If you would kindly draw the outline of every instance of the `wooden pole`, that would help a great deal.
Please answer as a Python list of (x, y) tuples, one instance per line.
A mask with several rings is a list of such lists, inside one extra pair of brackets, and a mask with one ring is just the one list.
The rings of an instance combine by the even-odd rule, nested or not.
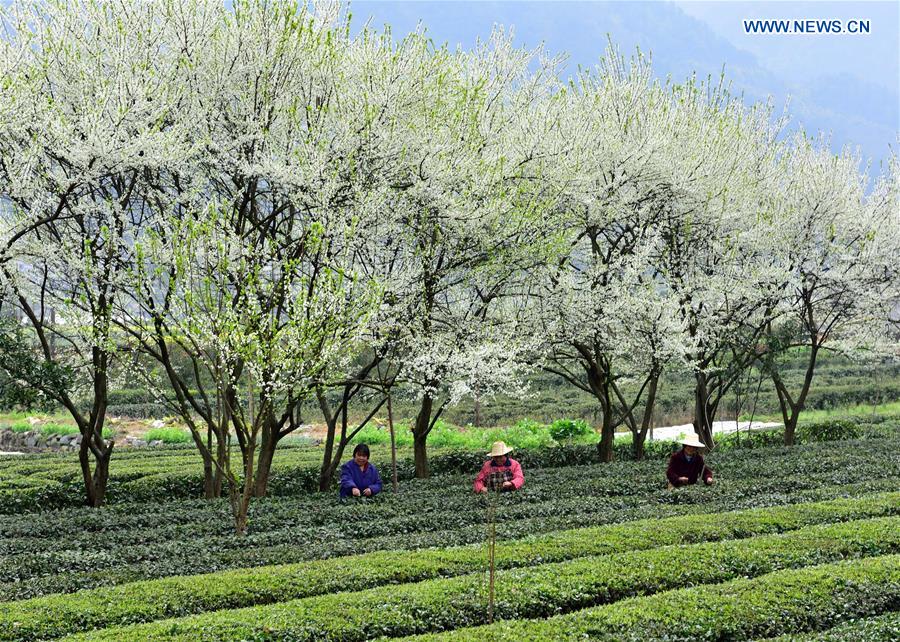
[(392, 487), (395, 494), (398, 492), (398, 476), (397, 467), (396, 444), (392, 410), (392, 395), (389, 389), (387, 396), (387, 403), (388, 421), (391, 443), (392, 471)]
[(491, 498), (488, 509), (489, 527), (489, 591), (488, 614), (488, 624), (492, 623), (494, 618), (495, 584), (495, 557), (496, 525), (494, 499)]

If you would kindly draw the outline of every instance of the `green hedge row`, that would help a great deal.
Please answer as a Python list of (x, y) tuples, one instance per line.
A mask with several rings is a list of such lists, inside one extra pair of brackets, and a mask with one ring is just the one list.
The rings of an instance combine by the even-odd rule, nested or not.
[[(548, 500), (579, 493), (593, 496), (632, 495), (663, 489), (663, 465), (659, 462), (615, 462), (610, 464), (581, 467), (564, 467), (551, 472), (566, 481), (557, 488), (548, 489), (545, 495)], [(764, 459), (754, 453), (734, 453), (720, 463), (713, 462), (723, 482), (747, 481), (751, 478), (783, 476), (792, 472), (800, 473), (842, 471), (853, 463), (829, 446), (803, 446), (787, 452), (783, 448), (766, 450)], [(151, 512), (159, 524), (169, 521), (184, 522), (183, 517), (155, 506), (136, 506), (132, 504), (122, 508), (112, 506), (99, 512), (65, 511), (63, 521), (54, 513), (46, 516), (34, 515), (11, 518), (0, 517), (0, 534), (3, 538), (18, 537), (30, 534), (40, 537), (50, 537), (58, 534), (53, 524), (58, 521), (77, 524), (71, 535), (86, 530), (101, 530), (105, 533), (129, 527), (136, 515), (142, 528), (149, 526), (140, 514)], [(467, 475), (454, 479), (415, 480), (404, 484), (402, 491), (407, 498), (412, 491), (417, 497), (430, 490), (442, 496), (468, 495), (474, 473), (471, 469)], [(874, 440), (865, 444), (868, 455), (865, 463), (867, 476), (877, 476), (878, 471), (893, 468), (900, 474), (900, 467), (891, 456), (896, 443), (889, 440)], [(522, 492), (514, 497), (527, 496), (532, 502), (538, 485), (532, 482), (547, 479), (547, 472), (526, 467), (527, 483)], [(115, 515), (115, 520), (106, 521), (102, 519), (106, 511)], [(320, 507), (321, 498), (311, 498)], [(391, 493), (386, 493), (380, 499), (391, 498)], [(207, 505), (201, 502), (191, 506)]]
[[(386, 495), (377, 502), (340, 504), (331, 497), (270, 498), (253, 504), (250, 533), (244, 538), (233, 537), (226, 503), (198, 501), (115, 506), (100, 511), (70, 510), (0, 518), (0, 602), (160, 577), (211, 572), (224, 569), (287, 563), (381, 550), (468, 544), (483, 539), (484, 501), (471, 495), (468, 476), (438, 478), (405, 485), (401, 496)], [(497, 497), (498, 536), (504, 539), (520, 538), (529, 534), (657, 517), (736, 510), (861, 495), (871, 491), (896, 489), (900, 469), (894, 443), (877, 448), (871, 443), (866, 458), (846, 457), (846, 453), (823, 446), (771, 450), (764, 459), (748, 453), (728, 456), (716, 469), (721, 482), (712, 487), (692, 487), (669, 493), (662, 488), (660, 463), (622, 463), (527, 472), (528, 482), (522, 491)]]
[(789, 634), (773, 638), (769, 638), (764, 642), (845, 642), (850, 639), (856, 642), (895, 642), (900, 639), (900, 611), (894, 611), (881, 616), (857, 619), (839, 625), (831, 629), (811, 633)]
[[(407, 522), (409, 532), (355, 540), (352, 530), (298, 528), (273, 531), (246, 543), (246, 548), (239, 548), (233, 535), (216, 538), (190, 538), (157, 541), (150, 535), (140, 544), (124, 546), (97, 540), (93, 546), (65, 548), (62, 540), (53, 550), (28, 556), (17, 555), (12, 562), (22, 564), (21, 573), (12, 568), (5, 569), (6, 581), (0, 583), (0, 602), (172, 576), (215, 572), (220, 570), (284, 564), (380, 551), (452, 546), (484, 542), (483, 524), (455, 528), (445, 531), (415, 531), (413, 522)], [(664, 517), (824, 500), (830, 497), (865, 496), (873, 487), (870, 482), (853, 486), (828, 487), (787, 495), (781, 493), (749, 495), (704, 503), (679, 505), (661, 505), (645, 498), (630, 498), (636, 503), (627, 505), (619, 500), (600, 498), (592, 505), (575, 507), (589, 512), (511, 520), (497, 524), (498, 538), (509, 539), (590, 525), (633, 521), (653, 516)], [(882, 490), (897, 489), (896, 478), (874, 485)], [(570, 501), (556, 508), (562, 513), (574, 503)], [(188, 527), (192, 516), (182, 513)], [(474, 508), (469, 511), (484, 516), (480, 509)]]
[[(590, 520), (609, 519), (605, 513), (591, 518), (592, 503), (608, 498), (633, 506), (640, 501), (677, 505), (700, 504), (764, 494), (796, 495), (800, 491), (864, 480), (877, 481), (900, 476), (900, 463), (894, 454), (894, 442), (868, 445), (866, 458), (848, 458), (843, 452), (824, 447), (806, 447), (784, 454), (783, 449), (767, 451), (766, 457), (730, 456), (715, 468), (720, 482), (712, 488), (696, 487), (669, 493), (663, 489), (662, 467), (656, 462), (626, 463), (545, 470), (527, 470), (527, 484), (521, 492), (503, 496), (501, 520), (585, 513)], [(355, 539), (413, 531), (450, 529), (480, 522), (481, 516), (473, 512), (473, 501), (470, 490), (470, 475), (405, 483), (401, 497), (386, 493), (375, 503), (361, 507), (340, 505), (330, 497), (308, 496), (289, 499), (272, 498), (255, 503), (251, 520), (251, 539), (267, 531), (294, 528), (327, 526), (353, 531)], [(233, 541), (225, 502), (169, 502), (164, 509), (152, 503), (107, 508), (103, 511), (68, 511), (0, 518), (0, 554), (47, 551), (59, 540), (66, 540), (66, 548), (83, 541), (96, 543), (95, 531), (103, 531), (103, 541), (129, 545), (204, 535), (219, 535)]]
[[(476, 572), (484, 568), (484, 546), (404, 552), (400, 558), (395, 550), (296, 564), (141, 582), (65, 595), (32, 599), (0, 605), (0, 640), (27, 640), (56, 637), (83, 630), (176, 617), (192, 613), (296, 599), (342, 591), (356, 591), (386, 584), (404, 583)], [(900, 493), (889, 493), (857, 500), (842, 500), (720, 514), (637, 521), (622, 525), (571, 530), (496, 545), (496, 560), (499, 568), (512, 568), (670, 545), (724, 540), (795, 530), (809, 525), (887, 515), (900, 515)]]
[[(866, 459), (847, 457), (841, 450), (861, 448), (860, 442), (842, 444), (840, 448), (818, 444), (791, 449), (773, 448), (758, 453), (746, 452), (710, 456), (720, 483), (713, 489), (690, 489), (689, 496), (696, 490), (707, 499), (707, 490), (747, 488), (749, 493), (767, 483), (788, 493), (799, 488), (812, 488), (810, 482), (826, 486), (831, 478), (838, 483), (882, 477), (892, 474), (900, 475), (900, 464), (894, 455), (896, 442), (889, 440), (874, 440), (864, 443)], [(524, 499), (531, 503), (537, 500), (553, 500), (568, 496), (632, 496), (664, 490), (663, 462), (616, 462), (609, 464), (541, 470), (526, 467), (526, 485), (520, 493), (505, 496), (512, 502)], [(131, 503), (127, 506), (111, 506), (102, 511), (67, 510), (63, 512), (21, 517), (0, 518), (0, 539), (27, 536), (50, 538), (57, 536), (56, 523), (78, 524), (71, 534), (76, 536), (81, 531), (102, 530), (106, 533), (138, 526), (144, 530), (150, 526), (144, 514), (152, 515), (153, 524), (184, 523), (184, 516), (176, 511), (162, 510), (156, 505)], [(463, 475), (407, 482), (401, 489), (404, 505), (408, 505), (410, 496), (421, 497), (428, 494), (441, 499), (440, 508), (447, 508), (447, 502), (465, 502), (454, 507), (467, 510), (474, 468)], [(295, 501), (306, 501), (318, 511), (325, 510), (346, 514), (346, 508), (323, 506), (323, 497), (296, 497)], [(217, 503), (196, 502), (189, 504), (193, 512), (201, 506), (216, 507)], [(254, 523), (268, 519), (269, 508), (254, 517)], [(387, 491), (376, 506), (391, 502), (393, 495)], [(816, 475), (808, 484), (789, 477)], [(662, 494), (674, 502), (685, 493)], [(769, 483), (779, 478), (786, 482), (777, 484)], [(392, 514), (397, 510), (394, 506), (386, 512)], [(369, 507), (367, 515), (378, 510)], [(278, 501), (270, 498), (259, 503)], [(558, 484), (547, 484), (557, 478)], [(116, 519), (105, 520), (107, 514)]]
[[(807, 527), (787, 534), (612, 554), (497, 572), (495, 615), (499, 620), (544, 617), (687, 585), (714, 583), (843, 559), (900, 552), (900, 518), (890, 517), (843, 524)], [(319, 596), (275, 604), (205, 614), (126, 627), (106, 629), (87, 634), (87, 639), (119, 640), (202, 639), (232, 640), (259, 639), (321, 640), (334, 639), (349, 641), (469, 627), (487, 622), (486, 584), (483, 572), (460, 577)]]
[(889, 556), (820, 565), (816, 567), (781, 571), (753, 579), (739, 579), (721, 584), (683, 589), (629, 600), (541, 621), (505, 622), (446, 633), (405, 638), (419, 642), (467, 642), (499, 641), (534, 642), (590, 639), (599, 642), (670, 642), (744, 640), (795, 632), (815, 631), (838, 623), (848, 618), (866, 617), (897, 609), (900, 604), (900, 555)]
[[(203, 479), (201, 462), (196, 452), (189, 448), (174, 450), (166, 456), (141, 456), (126, 452), (114, 455), (107, 495), (107, 503), (155, 501), (202, 497)], [(12, 463), (0, 461), (0, 515), (78, 506), (83, 502), (80, 474), (75, 457), (71, 455), (36, 456)], [(269, 484), (270, 496), (287, 496), (318, 491), (321, 450), (313, 446), (286, 448), (277, 455)], [(553, 468), (598, 463), (598, 455), (593, 443), (518, 450), (515, 455), (526, 469)], [(471, 473), (479, 468), (485, 458), (482, 451), (448, 449), (431, 454), (430, 465), (434, 475)], [(867, 418), (819, 423), (809, 430), (801, 426), (799, 433), (802, 440), (813, 441), (855, 438), (864, 435)], [(767, 431), (744, 435), (728, 435), (719, 440), (715, 456), (742, 450), (780, 447), (782, 439), (780, 431)], [(663, 459), (671, 453), (675, 445), (668, 440), (646, 443), (646, 456), (651, 459)], [(414, 478), (414, 465), (411, 458), (402, 456), (398, 463), (398, 477), (405, 482)], [(881, 423), (877, 431), (887, 439), (898, 433), (898, 421), (892, 419)], [(617, 458), (627, 462), (631, 457), (631, 444), (626, 441), (615, 444)], [(24, 489), (11, 481), (27, 477), (34, 482)], [(376, 454), (375, 464), (387, 471), (387, 462)]]

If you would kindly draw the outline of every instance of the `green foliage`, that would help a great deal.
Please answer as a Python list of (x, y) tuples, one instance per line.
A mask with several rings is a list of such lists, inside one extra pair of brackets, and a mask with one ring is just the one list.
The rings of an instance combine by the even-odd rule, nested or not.
[[(508, 427), (484, 428), (469, 426), (459, 429), (441, 420), (437, 421), (428, 438), (429, 447), (436, 449), (465, 449), (477, 451), (486, 451), (494, 441), (503, 441), (514, 449), (527, 449), (547, 447), (554, 443), (547, 426), (528, 419), (523, 419)], [(390, 445), (390, 439), (387, 427), (375, 426), (369, 424), (352, 440), (352, 443), (366, 443), (370, 445)], [(411, 446), (414, 440), (408, 425), (397, 423), (395, 427), (396, 442), (399, 447)]]
[(166, 428), (153, 428), (147, 431), (144, 438), (149, 441), (153, 441), (158, 440), (168, 444), (190, 443), (192, 440), (191, 435), (185, 430), (174, 428)]
[(479, 429), (475, 428), (470, 428), (466, 430), (459, 430), (449, 425), (442, 421), (437, 421), (428, 438), (429, 445), (435, 448), (457, 448), (478, 449), (483, 447), (484, 438)]
[[(386, 491), (373, 503), (362, 506), (339, 504), (335, 494), (275, 497), (260, 500), (251, 513), (251, 529), (247, 536), (236, 540), (230, 526), (228, 501), (183, 500), (179, 501), (113, 504), (98, 512), (76, 509), (0, 517), (0, 601), (148, 579), (268, 564), (283, 564), (384, 550), (455, 546), (483, 542), (484, 503), (470, 493), (474, 468), (461, 475), (446, 475), (404, 483), (400, 496)], [(526, 484), (522, 490), (496, 497), (497, 537), (507, 540), (553, 531), (609, 525), (641, 519), (662, 518), (855, 497), (877, 491), (896, 491), (900, 469), (895, 440), (865, 441), (866, 459), (845, 457), (846, 448), (861, 448), (860, 442), (844, 442), (839, 449), (827, 444), (710, 455), (719, 482), (713, 487), (690, 487), (671, 492), (664, 490), (663, 460), (541, 469), (525, 468)], [(36, 477), (45, 457), (26, 456), (17, 465), (20, 472), (34, 466), (34, 475), (19, 477), (33, 486), (7, 486), (3, 497), (43, 501), (67, 494), (79, 498), (80, 480), (75, 470), (61, 483)], [(191, 450), (175, 448), (121, 453), (123, 465), (177, 457)], [(126, 481), (121, 476), (109, 491), (127, 496), (146, 481), (137, 468)], [(152, 488), (185, 481), (154, 479)], [(203, 478), (197, 473), (191, 481), (198, 492)]]
[(726, 451), (736, 449), (754, 449), (781, 446), (784, 442), (783, 429), (775, 429), (773, 430), (761, 430), (748, 433), (731, 433), (716, 438), (716, 449)]
[[(352, 446), (361, 443), (365, 443), (371, 446), (390, 446), (390, 433), (387, 427), (382, 427), (371, 424), (367, 424), (351, 441)], [(413, 442), (413, 438), (412, 434), (407, 426), (400, 424), (395, 424), (395, 440), (398, 447), (403, 446), (411, 446)]]
[(590, 435), (594, 435), (593, 429), (583, 420), (561, 419), (554, 422), (549, 429), (550, 434), (554, 440), (558, 442), (571, 441)]
[(625, 642), (676, 640), (742, 640), (818, 629), (836, 624), (847, 619), (876, 615), (892, 608), (900, 598), (900, 555), (882, 557), (775, 572), (755, 579), (738, 579), (721, 584), (701, 586), (636, 598), (542, 621), (502, 622), (493, 625), (416, 638), (425, 641), (451, 640), (455, 641), (510, 640), (533, 642), (548, 640), (591, 640)]
[(48, 409), (54, 405), (57, 396), (70, 389), (74, 374), (70, 368), (39, 358), (36, 351), (32, 350), (23, 328), (6, 318), (0, 318), (0, 409), (21, 408), (37, 408)]
[[(586, 557), (559, 563), (540, 563), (497, 573), (495, 617), (505, 620), (544, 617), (695, 584), (714, 584), (738, 578), (754, 577), (781, 570), (900, 551), (900, 518), (883, 518), (841, 524), (807, 527), (791, 533), (727, 541), (658, 548)], [(88, 634), (87, 639), (150, 640), (173, 635), (183, 638), (208, 637), (223, 640), (252, 639), (264, 636), (283, 639), (316, 641), (330, 637), (351, 641), (368, 639), (375, 633), (391, 637), (477, 625), (487, 622), (481, 573), (347, 592), (342, 592), (241, 609), (223, 611), (129, 627), (113, 628)], [(869, 606), (882, 608), (900, 594), (900, 586), (884, 587)], [(881, 559), (886, 566), (900, 575), (900, 560)], [(539, 544), (529, 555), (540, 561)], [(871, 574), (884, 579), (885, 566)], [(558, 639), (545, 628), (545, 639)], [(518, 622), (516, 626), (527, 631), (528, 623)], [(257, 591), (268, 582), (254, 584)]]
[[(51, 422), (43, 424), (32, 424), (26, 421), (19, 421), (10, 425), (9, 429), (17, 433), (22, 433), (31, 431), (40, 433), (45, 437), (56, 435), (62, 436), (79, 434), (79, 429), (75, 426), (67, 424), (60, 424)], [(109, 439), (114, 435), (114, 431), (108, 427), (103, 427), (102, 434), (104, 438)]]
[[(200, 497), (202, 493), (202, 467), (192, 444), (173, 444), (165, 449), (121, 451), (112, 459), (107, 503), (130, 501), (159, 501)], [(269, 495), (286, 496), (317, 491), (322, 449), (302, 444), (285, 444), (276, 455), (269, 486)], [(0, 461), (0, 489), (9, 488), (7, 480), (35, 476), (45, 479), (68, 481), (81, 475), (75, 456), (37, 455), (27, 461)], [(597, 464), (598, 456), (592, 438), (590, 443), (515, 449), (514, 456), (527, 470)], [(486, 451), (492, 441), (504, 438), (505, 433), (484, 430), (465, 434), (477, 434), (477, 447), (462, 449), (436, 449), (429, 460), (434, 475), (458, 474), (473, 475), (484, 461)], [(720, 438), (714, 454), (721, 454), (748, 449), (773, 448), (780, 452), (782, 439), (780, 431), (767, 431), (744, 435), (731, 435)], [(0, 503), (0, 514), (20, 511), (24, 508), (41, 510), (81, 505), (80, 494), (48, 495), (40, 505), (30, 499)], [(895, 441), (900, 423), (896, 418), (879, 419), (877, 424), (859, 423), (860, 435)], [(553, 443), (549, 432), (538, 424), (523, 422), (505, 431), (519, 431), (521, 443), (531, 439), (540, 444)], [(677, 446), (673, 441), (646, 442), (646, 459), (665, 459)], [(401, 481), (414, 479), (413, 463), (408, 450), (398, 456), (398, 474)], [(373, 462), (382, 470), (389, 470), (389, 451), (383, 445), (373, 444)], [(616, 440), (615, 455), (621, 462), (633, 458), (629, 435)], [(649, 465), (658, 468), (657, 462)]]
[[(107, 415), (124, 416), (138, 418), (163, 418), (172, 413), (171, 408), (160, 402), (156, 395), (146, 388), (133, 389), (127, 388), (123, 389), (113, 389), (108, 392), (108, 402)], [(85, 399), (80, 402), (85, 405), (90, 403), (90, 399)]]
[(777, 638), (770, 638), (765, 642), (845, 642), (849, 640), (856, 642), (896, 642), (900, 637), (900, 611), (893, 611), (882, 616), (854, 619), (828, 630), (802, 634), (792, 634), (781, 636)]
[[(46, 437), (53, 435), (58, 435), (62, 436), (75, 434), (79, 434), (79, 430), (76, 426), (48, 423), (39, 427), (40, 432)], [(103, 433), (107, 433), (106, 429)]]
[(797, 435), (803, 442), (826, 441), (835, 441), (841, 439), (854, 439), (860, 437), (860, 430), (859, 423), (850, 419), (837, 419), (834, 420), (800, 425), (797, 430)]
[[(52, 596), (13, 603), (0, 608), (0, 640), (25, 640), (56, 637), (90, 629), (180, 616), (193, 613), (267, 603), (277, 596), (278, 602), (343, 591), (359, 591), (383, 585), (405, 583), (477, 572), (483, 568), (484, 554), (480, 548), (462, 547), (404, 553), (401, 562), (393, 551), (280, 566), (274, 566), (126, 584), (120, 587), (98, 589), (67, 596)], [(772, 509), (638, 521), (620, 525), (565, 531), (498, 544), (496, 553), (498, 568), (510, 569), (627, 551), (712, 541), (797, 530), (797, 541), (806, 541), (851, 531), (856, 536), (879, 523), (870, 520), (818, 530), (803, 528), (815, 524), (900, 514), (900, 492), (857, 500), (841, 500)], [(758, 542), (783, 544), (784, 538), (775, 538)]]

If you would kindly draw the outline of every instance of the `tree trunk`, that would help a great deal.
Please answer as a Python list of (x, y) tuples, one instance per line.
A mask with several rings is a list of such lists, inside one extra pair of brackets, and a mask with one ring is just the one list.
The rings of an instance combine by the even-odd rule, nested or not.
[(694, 392), (694, 419), (693, 423), (694, 429), (699, 438), (708, 448), (712, 448), (714, 444), (712, 425), (713, 418), (711, 415), (708, 399), (709, 395), (706, 374), (702, 372), (698, 371), (695, 375), (696, 382)]
[(317, 399), (326, 422), (327, 430), (324, 447), (323, 457), (319, 477), (319, 491), (324, 492), (328, 490), (331, 484), (336, 469), (333, 456), (334, 452), (334, 446), (338, 417), (338, 413), (332, 413), (323, 391), (317, 387), (316, 392)]
[(611, 462), (614, 458), (613, 448), (615, 436), (610, 397), (610, 383), (606, 372), (601, 369), (598, 364), (592, 363), (586, 370), (589, 385), (593, 393), (601, 405), (602, 414), (601, 433), (601, 438), (597, 445), (598, 454), (601, 462)]
[(249, 508), (254, 489), (254, 480), (255, 444), (251, 443), (248, 446), (246, 455), (243, 460), (245, 462), (244, 469), (244, 477), (241, 491), (238, 494), (236, 485), (231, 491), (236, 535), (241, 536), (245, 535), (248, 523)]
[(217, 445), (217, 452), (216, 456), (220, 466), (216, 467), (213, 486), (214, 497), (221, 497), (224, 480), (224, 476), (221, 469), (225, 464), (226, 459), (228, 455), (228, 443), (227, 422), (223, 421), (224, 431), (220, 433)]
[(348, 441), (341, 439), (335, 449), (332, 457), (330, 461), (324, 463), (320, 473), (320, 491), (324, 492), (330, 489), (341, 463)]
[(328, 491), (334, 478), (336, 469), (331, 458), (325, 459), (323, 457), (323, 461), (320, 467), (319, 481), (318, 486), (319, 491), (322, 492)]
[(95, 499), (95, 493), (90, 458), (90, 452), (89, 448), (90, 442), (90, 436), (85, 434), (82, 430), (82, 438), (79, 450), (79, 459), (85, 491), (85, 504), (90, 507), (97, 507)]
[(614, 452), (613, 448), (614, 444), (615, 434), (614, 428), (612, 424), (612, 416), (610, 412), (604, 411), (601, 429), (601, 437), (600, 441), (597, 445), (598, 453), (601, 462), (607, 463), (614, 461)]
[(331, 488), (337, 469), (336, 462), (330, 460), (323, 463), (320, 469), (319, 482), (319, 492), (325, 492)]
[(238, 536), (243, 535), (246, 531), (246, 517), (243, 519), (238, 519), (241, 512), (241, 496), (239, 487), (236, 480), (231, 475), (228, 479), (229, 491), (229, 498), (235, 523), (235, 531)]
[(112, 448), (112, 443), (108, 448), (104, 448), (104, 452), (102, 456), (96, 459), (93, 475), (94, 499), (94, 507), (99, 507), (103, 505), (108, 484), (109, 476), (109, 467)]
[[(638, 392), (633, 404), (630, 404), (615, 383), (611, 383), (611, 387), (622, 408), (623, 419), (632, 434), (632, 452), (635, 460), (641, 460), (644, 455), (644, 444), (651, 425), (659, 377), (659, 370), (653, 369)], [(641, 423), (639, 428), (634, 415), (634, 409), (638, 404), (646, 388), (647, 392), (646, 402), (643, 411)]]
[(100, 457), (94, 456), (95, 461), (93, 471), (91, 465), (92, 451), (90, 447), (93, 441), (93, 433), (89, 430), (84, 430), (82, 434), (82, 439), (79, 451), (79, 459), (85, 490), (85, 504), (90, 507), (97, 508), (103, 505), (109, 477), (109, 466), (113, 444), (107, 446), (102, 443), (96, 446), (101, 452)]
[(814, 338), (810, 350), (810, 355), (807, 365), (803, 383), (796, 402), (792, 400), (785, 384), (773, 368), (772, 377), (776, 390), (785, 425), (784, 436), (784, 446), (791, 446), (795, 445), (795, 435), (800, 415), (805, 407), (805, 402), (808, 396), (813, 378), (820, 344)]
[(215, 468), (211, 456), (204, 452), (200, 452), (203, 460), (204, 480), (204, 499), (211, 499), (215, 498)]
[(429, 394), (425, 393), (415, 422), (413, 431), (414, 439), (414, 452), (415, 474), (416, 478), (424, 479), (430, 476), (426, 446), (428, 433), (430, 432), (431, 418), (433, 407), (433, 400)]
[[(93, 402), (91, 412), (87, 421), (78, 421), (82, 439), (79, 455), (83, 478), (85, 485), (87, 506), (98, 508), (104, 503), (109, 475), (109, 463), (114, 442), (106, 443), (102, 436), (108, 397), (108, 380), (107, 375), (108, 355), (95, 345), (92, 349), (92, 360), (94, 368), (93, 381)], [(92, 474), (90, 464), (90, 453), (94, 453), (95, 467)]]
[(277, 427), (274, 424), (274, 420), (270, 423), (267, 419), (268, 424), (264, 429), (257, 462), (256, 473), (253, 494), (256, 497), (265, 497), (267, 492), (267, 485), (271, 471), (271, 467), (278, 441)]
[(188, 421), (188, 426), (202, 460), (204, 475), (204, 499), (212, 499), (216, 497), (215, 490), (215, 484), (216, 468), (211, 449), (212, 443), (213, 432), (211, 427), (207, 426), (207, 437), (205, 445), (198, 430), (192, 421)]
[(785, 424), (784, 439), (784, 445), (789, 447), (795, 445), (795, 433), (799, 416), (799, 412), (795, 412)]
[(645, 455), (645, 447), (646, 433), (639, 433), (634, 435), (632, 445), (633, 456), (636, 461), (639, 461), (643, 459)]
[(255, 484), (253, 493), (254, 497), (265, 497), (267, 493), (267, 486), (270, 475), (272, 463), (277, 443), (274, 439), (268, 441), (264, 440), (258, 455)]
[(414, 433), (414, 451), (415, 473), (416, 478), (424, 479), (430, 477), (430, 472), (426, 446), (427, 436), (421, 436)]
[(346, 422), (346, 407), (343, 411), (336, 414), (331, 419), (331, 415), (326, 414), (330, 442), (327, 446), (320, 471), (319, 484), (319, 491), (322, 492), (328, 491), (331, 487), (349, 441), (346, 436), (346, 425), (342, 429), (342, 433), (341, 438), (337, 439), (337, 445), (334, 444), (334, 438), (336, 431), (338, 418), (341, 418), (342, 422)]
[(660, 371), (656, 371), (651, 376), (648, 392), (647, 401), (645, 405), (641, 428), (633, 437), (633, 449), (635, 460), (643, 460), (645, 453), (645, 444), (646, 438), (651, 429), (658, 385), (660, 375)]

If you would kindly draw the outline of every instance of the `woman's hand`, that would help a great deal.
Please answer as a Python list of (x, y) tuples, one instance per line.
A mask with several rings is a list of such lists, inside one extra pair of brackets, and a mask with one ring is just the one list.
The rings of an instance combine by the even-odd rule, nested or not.
[(372, 494), (372, 492), (370, 488), (366, 488), (363, 492), (363, 495), (367, 497), (370, 497)]
[(352, 490), (352, 496), (357, 497), (359, 497), (361, 493), (360, 492), (358, 488), (354, 487)]

